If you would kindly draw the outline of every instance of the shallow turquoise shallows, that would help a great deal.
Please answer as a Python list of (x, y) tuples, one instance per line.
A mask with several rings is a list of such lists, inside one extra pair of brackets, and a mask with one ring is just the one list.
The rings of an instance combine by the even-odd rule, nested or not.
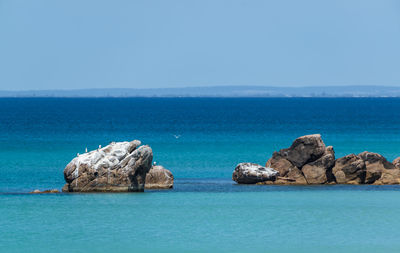
[(179, 252), (399, 252), (400, 246), (399, 233), (400, 187), (340, 187), (336, 186), (316, 187), (293, 187), (261, 186), (256, 188), (249, 186), (225, 186), (223, 191), (214, 191), (150, 192), (143, 194), (85, 194), (63, 195), (2, 195), (0, 211), (2, 215), (0, 222), (2, 234), (0, 238), (1, 252)]
[[(274, 186), (236, 185), (230, 178), (235, 165), (240, 162), (253, 162), (264, 164), (274, 151), (289, 146), (296, 137), (319, 132), (326, 144), (334, 146), (337, 157), (366, 150), (380, 153), (390, 160), (400, 156), (400, 99), (350, 98), (317, 99), (309, 98), (278, 99), (244, 98), (231, 99), (191, 98), (60, 99), (53, 98), (31, 99), (0, 99), (0, 252), (192, 252), (400, 252), (400, 186)], [(53, 194), (33, 195), (27, 193), (34, 189), (62, 188), (64, 182), (62, 171), (66, 164), (79, 153), (113, 141), (133, 140), (139, 139), (153, 148), (155, 161), (172, 171), (176, 178), (174, 190), (154, 190), (143, 193), (97, 194)]]

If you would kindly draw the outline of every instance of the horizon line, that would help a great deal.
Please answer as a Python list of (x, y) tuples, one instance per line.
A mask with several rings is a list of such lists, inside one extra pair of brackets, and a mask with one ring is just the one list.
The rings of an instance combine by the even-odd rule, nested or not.
[(178, 89), (187, 89), (206, 88), (204, 89), (211, 88), (229, 88), (233, 87), (242, 88), (272, 88), (285, 89), (289, 88), (291, 89), (314, 88), (325, 88), (348, 87), (368, 87), (373, 88), (371, 87), (382, 88), (400, 88), (400, 86), (390, 85), (361, 85), (357, 84), (351, 85), (339, 84), (337, 85), (326, 85), (328, 86), (320, 85), (316, 85), (294, 86), (284, 86), (262, 85), (223, 85), (201, 86), (193, 86), (171, 87), (161, 87), (139, 88), (124, 87), (106, 88), (95, 87), (93, 88), (75, 88), (71, 89), (67, 88), (43, 89), (18, 89), (14, 90), (10, 89), (0, 89), (0, 92), (25, 92), (46, 91), (69, 91), (92, 90), (155, 90)]

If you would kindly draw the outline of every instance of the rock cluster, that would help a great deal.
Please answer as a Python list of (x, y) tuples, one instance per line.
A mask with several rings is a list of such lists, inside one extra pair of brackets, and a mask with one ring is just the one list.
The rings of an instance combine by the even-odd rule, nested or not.
[(152, 149), (148, 146), (141, 146), (141, 141), (135, 140), (130, 142), (114, 142), (103, 148), (99, 147), (99, 149), (86, 153), (77, 156), (68, 164), (64, 170), (64, 176), (66, 184), (63, 188), (63, 192), (94, 192), (92, 191), (106, 192), (144, 191), (146, 176), (152, 166), (152, 160), (153, 156)]
[(365, 151), (357, 155), (351, 154), (336, 160), (336, 164), (332, 171), (338, 184), (373, 184), (377, 185), (394, 184), (400, 184), (400, 168), (392, 163), (388, 162), (382, 155), (375, 153)]
[(311, 184), (373, 184), (377, 185), (390, 184), (400, 184), (400, 157), (395, 159), (392, 164), (379, 154), (365, 151), (357, 155), (353, 154), (348, 155), (335, 160), (335, 154), (332, 146), (326, 147), (319, 134), (308, 135), (297, 138), (290, 147), (273, 153), (272, 157), (267, 161), (265, 169), (274, 170), (278, 173), (273, 177), (265, 179), (259, 177), (255, 181), (253, 175), (242, 173), (242, 178), (238, 179), (237, 174), (237, 167), (233, 173), (233, 180), (239, 183), (280, 184), (306, 185)]

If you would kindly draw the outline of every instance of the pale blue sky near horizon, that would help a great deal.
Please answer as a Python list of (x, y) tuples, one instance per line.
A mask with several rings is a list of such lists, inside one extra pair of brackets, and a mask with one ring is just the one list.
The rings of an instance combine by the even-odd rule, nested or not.
[(0, 90), (65, 89), (90, 88), (153, 88), (236, 85), (291, 86), (372, 85), (400, 86), (400, 1), (392, 0), (373, 1), (369, 0), (344, 0), (336, 1), (304, 0), (300, 1), (292, 0), (271, 1), (265, 0), (208, 0), (194, 1), (180, 0), (120, 1), (80, 0), (61, 1), (47, 0), (26, 1), (20, 0), (0, 0)]

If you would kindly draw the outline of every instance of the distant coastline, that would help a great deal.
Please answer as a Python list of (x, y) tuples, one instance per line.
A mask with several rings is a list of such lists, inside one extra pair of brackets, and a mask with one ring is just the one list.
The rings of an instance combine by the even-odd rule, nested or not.
[(400, 87), (386, 86), (327, 86), (287, 87), (259, 86), (214, 86), (210, 87), (196, 87), (174, 88), (160, 88), (138, 89), (125, 88), (105, 89), (82, 89), (60, 90), (24, 90), (14, 91), (0, 90), (0, 97), (92, 97), (400, 97)]

